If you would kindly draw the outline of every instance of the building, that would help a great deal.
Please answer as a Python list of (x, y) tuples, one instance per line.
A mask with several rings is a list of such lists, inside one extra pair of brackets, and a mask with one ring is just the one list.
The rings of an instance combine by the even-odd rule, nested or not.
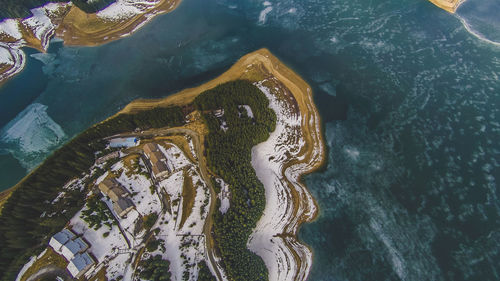
[(54, 251), (63, 256), (68, 260), (72, 259), (76, 255), (85, 251), (89, 248), (88, 244), (80, 238), (77, 238), (73, 232), (68, 229), (63, 229), (62, 231), (56, 234), (50, 239), (49, 244), (54, 250)]
[(119, 198), (118, 200), (113, 202), (113, 208), (116, 213), (122, 218), (126, 216), (126, 214), (134, 208), (134, 205), (132, 201), (128, 198)]
[(95, 261), (87, 251), (89, 249), (89, 245), (82, 239), (78, 237), (70, 230), (65, 228), (61, 231), (57, 233), (50, 239), (49, 244), (54, 250), (57, 253), (64, 257), (69, 263), (67, 267), (68, 270), (74, 278), (80, 278), (91, 266), (95, 264)]
[(75, 238), (77, 236), (70, 230), (65, 228), (61, 231), (57, 233), (50, 239), (49, 244), (56, 252), (59, 252), (63, 245), (67, 243), (69, 241)]
[(116, 152), (113, 152), (101, 157), (96, 160), (96, 164), (101, 164), (107, 162), (107, 161), (112, 159), (117, 158), (120, 156), (120, 152), (118, 151), (114, 151)]
[(125, 217), (128, 212), (134, 208), (134, 203), (128, 198), (129, 193), (116, 179), (112, 178), (106, 178), (100, 183), (98, 185), (99, 190), (105, 195), (109, 197), (113, 203), (113, 208), (117, 215), (121, 217)]
[(107, 178), (97, 185), (99, 186), (98, 187), (101, 192), (110, 198), (113, 202), (118, 201), (119, 198), (128, 197), (129, 193), (116, 179), (112, 178)]
[(128, 138), (119, 138), (111, 139), (109, 142), (109, 146), (113, 148), (123, 148), (134, 147), (138, 145), (139, 145), (140, 141), (136, 138), (134, 137), (130, 137)]
[(67, 268), (70, 273), (73, 277), (73, 278), (78, 279), (93, 266), (95, 262), (93, 258), (86, 252), (85, 252), (75, 256), (75, 257), (70, 260), (68, 265)]
[(71, 260), (75, 255), (82, 253), (88, 249), (89, 245), (84, 241), (80, 238), (76, 238), (74, 239), (69, 241), (61, 247), (60, 252), (57, 252), (63, 255), (67, 260)]
[(157, 179), (157, 180), (169, 175), (172, 171), (168, 168), (167, 164), (167, 160), (164, 154), (160, 150), (158, 145), (154, 143), (148, 143), (144, 145), (143, 149), (145, 157), (149, 160), (152, 174), (153, 178)]

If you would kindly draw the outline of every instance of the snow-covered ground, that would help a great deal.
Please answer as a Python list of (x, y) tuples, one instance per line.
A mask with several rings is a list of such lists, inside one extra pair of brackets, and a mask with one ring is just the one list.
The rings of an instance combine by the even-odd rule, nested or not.
[(242, 108), (246, 110), (247, 114), (248, 117), (253, 118), (254, 118), (253, 112), (250, 106), (248, 105), (240, 105), (239, 108)]
[[(24, 67), (25, 63), (25, 53), (20, 49), (26, 46), (26, 41), (23, 37), (22, 30), (32, 32), (34, 37), (40, 41), (40, 45), (43, 50), (47, 50), (49, 39), (54, 33), (56, 26), (52, 19), (62, 9), (68, 8), (71, 4), (69, 1), (68, 3), (49, 3), (41, 7), (37, 8), (31, 10), (32, 16), (24, 19), (6, 19), (0, 22), (0, 38), (3, 40), (0, 43), (0, 65), (5, 64), (11, 66), (6, 72), (0, 73), (0, 81), (7, 79), (21, 71)], [(4, 48), (8, 52), (2, 51)]]
[(24, 25), (30, 30), (34, 33), (35, 37), (40, 40), (42, 49), (47, 50), (50, 38), (54, 33), (56, 26), (51, 18), (54, 18), (57, 13), (62, 9), (64, 9), (71, 4), (65, 3), (49, 3), (42, 7), (36, 8), (31, 10), (32, 16), (23, 20), (22, 23)]
[[(40, 46), (42, 50), (47, 50), (50, 39), (53, 35), (57, 27), (55, 23), (57, 18), (59, 18), (62, 11), (72, 6), (72, 2), (68, 1), (59, 3), (48, 3), (43, 6), (31, 10), (32, 15), (24, 19), (6, 19), (0, 22), (0, 66), (9, 65), (8, 69), (0, 74), (0, 81), (5, 80), (20, 72), (24, 68), (25, 62), (25, 54), (20, 48), (27, 46), (27, 41), (32, 41), (23, 39), (23, 34), (28, 34), (32, 33), (34, 37), (40, 41)], [(95, 14), (99, 17), (107, 21), (126, 21), (131, 19), (138, 15), (144, 15), (145, 19), (134, 27), (133, 30), (119, 36), (125, 37), (135, 32), (149, 22), (156, 16), (174, 8), (178, 1), (171, 1), (171, 6), (166, 9), (159, 10), (155, 8), (164, 2), (162, 0), (118, 0)]]
[[(99, 262), (88, 275), (89, 276), (99, 271), (103, 266), (107, 266), (107, 276), (109, 280), (123, 275), (125, 280), (131, 280), (133, 271), (131, 267), (131, 260), (135, 259), (139, 249), (145, 245), (145, 230), (138, 233), (134, 231), (138, 220), (147, 215), (154, 213), (159, 215), (157, 222), (151, 229), (159, 228), (159, 233), (154, 235), (155, 239), (164, 240), (163, 245), (152, 253), (147, 253), (144, 258), (150, 255), (161, 255), (170, 262), (170, 270), (172, 274), (172, 280), (185, 280), (184, 275), (185, 270), (189, 272), (189, 280), (197, 280), (198, 270), (197, 264), (205, 259), (205, 238), (203, 232), (203, 227), (209, 210), (210, 196), (208, 187), (199, 174), (197, 166), (189, 161), (182, 150), (170, 143), (161, 144), (161, 150), (169, 159), (174, 170), (172, 174), (163, 180), (154, 188), (155, 192), (151, 192), (152, 182), (142, 174), (130, 173), (122, 160), (113, 165), (110, 172), (104, 174), (96, 180), (96, 184), (102, 181), (112, 173), (118, 182), (130, 192), (130, 197), (136, 208), (129, 212), (126, 218), (121, 218), (114, 214), (123, 230), (123, 234), (117, 226), (113, 226), (111, 230), (105, 225), (96, 231), (90, 228), (80, 217), (81, 211), (76, 214), (71, 221), (71, 225), (74, 231), (81, 234), (92, 245), (90, 251)], [(182, 226), (179, 225), (183, 215), (183, 189), (186, 172), (190, 177), (196, 192), (193, 209)], [(160, 196), (167, 193), (170, 203), (170, 208), (163, 208)], [(112, 202), (104, 196), (102, 199), (108, 206), (113, 213)], [(139, 164), (142, 170), (147, 169), (139, 157)], [(124, 234), (130, 242), (130, 248), (123, 235)], [(109, 232), (109, 236), (103, 238), (104, 232)]]
[[(4, 72), (0, 72), (0, 82), (20, 72), (24, 67), (26, 59), (25, 53), (20, 49), (21, 45), (18, 46), (14, 44), (10, 44), (0, 43), (0, 67), (3, 65), (8, 66), (8, 69)], [(14, 45), (16, 47), (11, 47)]]
[[(316, 212), (316, 208), (313, 199), (305, 187), (297, 181), (299, 176), (310, 169), (310, 164), (317, 161), (321, 154), (321, 144), (317, 144), (318, 153), (314, 154), (310, 162), (292, 166), (283, 171), (283, 165), (292, 159), (304, 159), (299, 153), (305, 142), (303, 137), (302, 128), (305, 118), (292, 109), (291, 104), (281, 99), (277, 99), (276, 94), (283, 89), (277, 87), (268, 88), (265, 80), (255, 84), (270, 99), (270, 107), (277, 113), (277, 122), (275, 131), (271, 134), (268, 140), (252, 148), (252, 165), (256, 171), (259, 180), (263, 183), (266, 190), (266, 206), (263, 214), (249, 240), (248, 245), (249, 249), (261, 256), (269, 270), (269, 280), (306, 280), (312, 263), (312, 252), (305, 246), (293, 238), (302, 219), (312, 218)], [(299, 205), (294, 205), (293, 196), (298, 196)], [(283, 97), (290, 97), (291, 93), (287, 92)], [(279, 234), (292, 234), (284, 236), (276, 236)], [(317, 122), (317, 118), (312, 121)]]
[[(203, 230), (210, 206), (210, 192), (208, 186), (199, 173), (199, 167), (187, 159), (183, 151), (171, 143), (162, 143), (162, 151), (170, 158), (171, 164), (176, 170), (155, 186), (142, 172), (147, 170), (142, 158), (138, 158), (139, 169), (135, 165), (128, 169), (124, 159), (114, 164), (110, 169), (97, 178), (94, 184), (98, 184), (108, 177), (114, 177), (125, 188), (130, 192), (129, 197), (135, 205), (134, 209), (129, 212), (125, 218), (120, 218), (114, 211), (111, 200), (104, 195), (101, 199), (106, 205), (119, 223), (110, 227), (103, 224), (98, 230), (93, 229), (80, 217), (86, 205), (71, 218), (68, 227), (90, 244), (88, 251), (94, 258), (96, 262), (84, 276), (89, 279), (105, 267), (108, 280), (114, 280), (121, 276), (123, 281), (133, 280), (136, 269), (133, 262), (146, 244), (145, 238), (149, 237), (144, 229), (136, 229), (143, 217), (156, 212), (159, 216), (152, 230), (158, 229), (158, 232), (152, 231), (152, 239), (162, 240), (163, 245), (152, 253), (146, 252), (142, 258), (146, 259), (151, 255), (160, 255), (165, 259), (169, 260), (173, 280), (187, 280), (184, 276), (187, 271), (189, 276), (188, 280), (197, 280), (199, 263), (206, 259), (206, 244)], [(64, 188), (52, 202), (56, 202), (65, 196), (68, 190), (83, 190), (84, 184), (95, 172), (104, 167), (105, 163), (92, 166), (89, 174), (79, 179), (74, 179), (65, 184)], [(183, 193), (184, 181), (189, 177), (196, 192), (192, 209), (189, 214), (183, 214)], [(32, 265), (37, 258), (33, 257), (23, 268), (22, 274)], [(171, 208), (163, 206), (162, 200), (164, 196)], [(185, 223), (181, 226), (179, 221), (186, 215)], [(94, 189), (91, 193), (100, 191)]]
[(216, 181), (221, 187), (221, 190), (218, 196), (219, 200), (221, 201), (221, 205), (219, 209), (219, 211), (223, 214), (224, 214), (229, 210), (230, 206), (230, 194), (229, 185), (222, 180), (224, 179), (217, 178)]
[(197, 159), (197, 155), (196, 153), (193, 139), (189, 136), (187, 136), (188, 143), (190, 150), (191, 155), (192, 155), (195, 160), (199, 160)]
[(201, 178), (192, 165), (189, 171), (193, 181), (193, 185), (196, 189), (196, 195), (194, 205), (191, 213), (181, 228), (179, 223), (184, 214), (182, 212), (183, 199), (181, 197), (184, 178), (181, 171), (174, 174), (168, 179), (164, 180), (161, 184), (173, 202), (179, 199), (176, 204), (172, 204), (172, 214), (167, 212), (163, 214), (159, 221), (159, 226), (161, 230), (157, 238), (164, 240), (166, 251), (157, 250), (153, 255), (160, 254), (166, 259), (170, 260), (170, 270), (172, 274), (172, 280), (183, 280), (183, 274), (185, 270), (189, 271), (189, 280), (197, 280), (198, 270), (196, 266), (191, 267), (186, 265), (191, 264), (196, 265), (200, 262), (205, 259), (205, 238), (203, 234), (203, 228), (204, 222), (208, 213), (208, 204), (205, 204), (205, 200), (209, 198), (209, 193), (207, 185), (203, 182)]
[(166, 157), (167, 161), (167, 165), (171, 171), (177, 171), (191, 164), (191, 163), (180, 148), (173, 144), (170, 143), (167, 145), (162, 144), (158, 146), (162, 152)]
[(128, 19), (133, 17), (137, 15), (143, 14), (157, 5), (161, 0), (149, 0), (151, 1), (143, 0), (139, 1), (135, 0), (118, 0), (104, 9), (96, 13), (97, 16), (106, 20), (115, 21), (119, 21)]

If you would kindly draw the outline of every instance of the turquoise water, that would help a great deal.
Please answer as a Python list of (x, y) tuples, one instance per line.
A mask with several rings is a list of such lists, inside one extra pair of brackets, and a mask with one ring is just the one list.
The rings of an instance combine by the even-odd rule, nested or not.
[[(175, 12), (156, 19), (131, 37), (96, 48), (69, 48), (55, 42), (46, 55), (28, 59), (28, 69), (0, 89), (2, 110), (0, 122), (4, 127), (0, 133), (0, 171), (1, 188), (8, 187), (33, 167), (64, 141), (92, 124), (105, 118), (137, 97), (161, 97), (216, 77), (243, 55), (261, 47), (266, 47), (305, 78), (313, 87), (316, 102), (323, 118), (328, 151), (328, 164), (323, 170), (306, 177), (306, 183), (322, 208), (318, 220), (301, 228), (300, 237), (313, 248), (315, 260), (309, 280), (499, 280), (500, 208), (497, 183), (500, 173), (500, 81), (500, 48), (492, 43), (500, 37), (495, 0), (470, 0), (453, 16), (422, 0), (382, 1), (343, 0), (331, 1), (307, 0), (268, 1), (273, 10), (264, 15), (265, 1), (185, 0)], [(464, 19), (476, 33), (467, 30), (459, 19)]]

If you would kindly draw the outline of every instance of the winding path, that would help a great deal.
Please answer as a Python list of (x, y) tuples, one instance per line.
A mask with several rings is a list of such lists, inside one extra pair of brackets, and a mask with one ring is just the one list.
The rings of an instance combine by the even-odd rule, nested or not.
[(30, 281), (39, 280), (45, 277), (53, 277), (58, 276), (62, 278), (66, 281), (73, 280), (66, 270), (53, 265), (49, 265), (40, 269), (40, 270), (32, 275), (26, 279), (26, 281)]

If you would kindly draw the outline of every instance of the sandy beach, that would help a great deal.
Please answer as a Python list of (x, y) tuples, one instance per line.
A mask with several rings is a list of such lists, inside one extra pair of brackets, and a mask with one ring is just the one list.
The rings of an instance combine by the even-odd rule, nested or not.
[(437, 6), (451, 13), (455, 13), (458, 8), (465, 0), (428, 0)]

